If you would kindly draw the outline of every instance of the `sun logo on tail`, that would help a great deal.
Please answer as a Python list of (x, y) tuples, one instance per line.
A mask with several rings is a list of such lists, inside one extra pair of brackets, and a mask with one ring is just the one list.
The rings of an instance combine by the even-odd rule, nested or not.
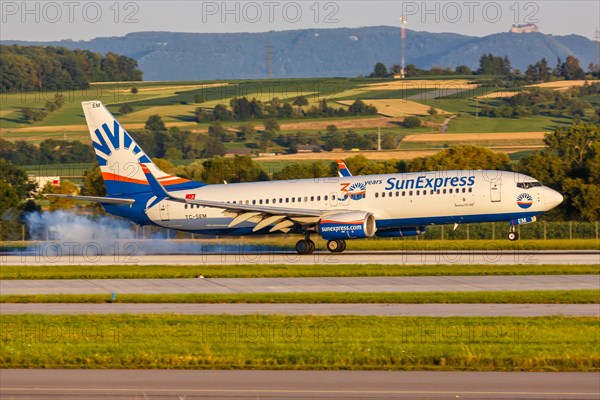
[(112, 131), (106, 123), (102, 124), (101, 129), (96, 129), (94, 133), (94, 139), (93, 144), (97, 157), (100, 166), (106, 166), (108, 162), (109, 158), (114, 162), (125, 164), (129, 162), (142, 163), (151, 163), (150, 159), (133, 140), (129, 134), (123, 129), (115, 119)]

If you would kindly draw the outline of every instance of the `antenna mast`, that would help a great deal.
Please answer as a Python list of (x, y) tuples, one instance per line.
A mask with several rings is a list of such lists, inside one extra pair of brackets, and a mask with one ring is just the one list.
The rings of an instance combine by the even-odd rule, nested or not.
[(405, 77), (405, 49), (406, 29), (405, 27), (407, 22), (406, 18), (403, 14), (400, 19), (401, 21), (401, 29), (402, 49), (402, 53), (401, 68), (400, 75), (403, 80)]

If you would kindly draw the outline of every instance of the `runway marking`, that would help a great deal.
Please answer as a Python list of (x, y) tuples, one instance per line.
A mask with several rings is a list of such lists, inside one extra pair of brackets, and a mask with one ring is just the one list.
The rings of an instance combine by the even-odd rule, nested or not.
[(483, 391), (434, 391), (370, 390), (309, 390), (287, 389), (181, 389), (175, 388), (167, 389), (119, 388), (114, 389), (100, 388), (3, 388), (0, 392), (7, 391), (72, 391), (95, 392), (136, 392), (140, 391), (144, 392), (193, 393), (253, 393), (257, 394), (264, 393), (278, 394), (289, 393), (296, 394), (300, 393), (313, 394), (352, 394), (356, 393), (365, 394), (452, 394), (485, 395), (495, 394), (508, 395), (555, 395), (590, 396), (599, 396), (600, 392), (591, 393), (587, 392), (537, 392)]

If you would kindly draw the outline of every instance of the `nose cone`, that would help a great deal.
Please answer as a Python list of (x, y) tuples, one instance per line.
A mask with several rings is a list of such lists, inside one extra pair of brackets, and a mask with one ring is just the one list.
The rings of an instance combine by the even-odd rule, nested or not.
[(550, 188), (546, 187), (544, 187), (544, 202), (547, 210), (549, 210), (559, 205), (564, 199), (564, 197), (558, 192)]

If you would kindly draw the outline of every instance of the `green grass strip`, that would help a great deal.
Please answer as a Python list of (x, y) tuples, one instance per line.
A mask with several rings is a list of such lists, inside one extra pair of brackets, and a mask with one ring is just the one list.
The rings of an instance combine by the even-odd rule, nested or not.
[(0, 368), (87, 368), (174, 369), (308, 369), (331, 370), (457, 370), (492, 371), (600, 371), (600, 353), (597, 341), (600, 319), (587, 317), (545, 317), (527, 318), (505, 317), (436, 318), (426, 317), (345, 317), (224, 316), (136, 315), (56, 316), (34, 315), (4, 315), (2, 320)]
[(113, 302), (110, 295), (8, 295), (0, 296), (0, 303), (206, 303), (339, 303), (400, 303), (413, 304), (436, 303), (537, 304), (595, 304), (600, 303), (600, 293), (595, 290), (555, 290), (551, 291), (512, 291), (490, 292), (422, 292), (418, 293), (404, 292), (344, 293), (333, 292), (311, 293), (267, 293), (233, 294), (117, 294)]
[(600, 273), (600, 266), (595, 264), (577, 265), (539, 265), (533, 264), (521, 265), (476, 265), (469, 264), (431, 265), (335, 264), (322, 263), (305, 265), (297, 264), (222, 265), (113, 265), (101, 266), (97, 265), (23, 266), (1, 266), (0, 271), (0, 279), (116, 279), (169, 278), (195, 278), (201, 275), (207, 278), (251, 278), (274, 277), (357, 277), (380, 276), (448, 276), (481, 275), (533, 275), (596, 274)]

